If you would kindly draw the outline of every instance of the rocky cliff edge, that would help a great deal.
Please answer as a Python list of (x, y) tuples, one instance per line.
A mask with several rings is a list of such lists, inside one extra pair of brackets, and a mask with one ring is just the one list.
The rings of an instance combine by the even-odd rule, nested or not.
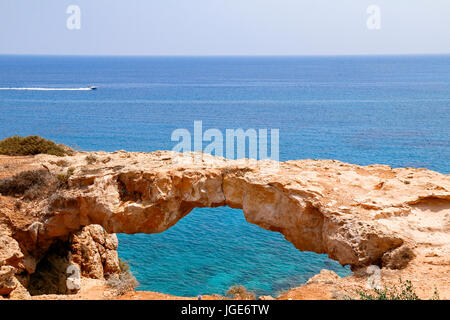
[[(383, 165), (359, 166), (332, 160), (301, 160), (282, 162), (246, 160), (228, 160), (198, 153), (181, 155), (173, 152), (135, 153), (120, 151), (115, 153), (95, 152), (78, 152), (72, 156), (60, 157), (45, 155), (26, 157), (0, 157), (0, 265), (0, 295), (12, 298), (45, 293), (68, 294), (66, 268), (72, 264), (82, 277), (101, 279), (120, 272), (115, 233), (154, 233), (163, 232), (174, 225), (194, 208), (226, 206), (242, 209), (247, 221), (268, 230), (279, 232), (299, 250), (326, 254), (343, 265), (350, 265), (356, 274), (344, 281), (363, 283), (358, 275), (369, 266), (378, 266), (387, 280), (403, 275), (412, 278), (435, 277), (434, 285), (439, 287), (445, 295), (449, 287), (450, 251), (450, 177), (430, 170), (410, 168), (393, 168)], [(54, 278), (49, 288), (48, 277)]]

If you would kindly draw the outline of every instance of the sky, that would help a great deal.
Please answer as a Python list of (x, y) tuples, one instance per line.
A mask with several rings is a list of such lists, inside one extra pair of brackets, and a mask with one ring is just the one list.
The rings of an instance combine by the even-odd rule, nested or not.
[[(299, 55), (413, 54), (435, 54), (450, 53), (450, 0), (38, 0), (0, 0), (0, 54), (106, 55)], [(73, 20), (73, 13), (66, 13), (70, 5), (78, 6), (80, 10), (79, 19)], [(70, 18), (71, 28), (79, 21), (80, 28), (70, 29), (66, 26)], [(378, 11), (366, 11), (374, 4)]]

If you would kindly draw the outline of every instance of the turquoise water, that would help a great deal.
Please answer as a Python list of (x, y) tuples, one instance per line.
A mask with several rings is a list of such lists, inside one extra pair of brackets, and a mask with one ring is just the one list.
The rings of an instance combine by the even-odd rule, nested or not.
[(280, 234), (271, 232), (246, 222), (241, 210), (234, 210), (227, 207), (195, 209), (174, 227), (160, 234), (148, 235), (142, 234), (130, 236), (121, 235), (119, 252), (120, 256), (128, 260), (141, 284), (141, 287), (160, 292), (176, 293), (188, 296), (195, 296), (199, 294), (223, 293), (231, 286), (238, 284), (244, 285), (259, 294), (276, 294), (286, 289), (303, 283), (323, 268), (334, 270), (342, 275), (349, 274), (349, 270), (343, 268), (335, 261), (328, 259), (326, 255), (319, 255), (309, 252), (300, 252)]
[[(36, 134), (85, 150), (112, 150), (148, 151), (172, 149), (175, 143), (169, 140), (173, 129), (186, 128), (193, 132), (193, 120), (203, 120), (203, 129), (250, 128), (280, 128), (280, 159), (321, 158), (335, 159), (363, 165), (377, 163), (399, 166), (423, 167), (449, 174), (450, 142), (450, 56), (441, 56), (256, 58), (153, 58), (0, 56), (0, 138), (16, 134), (25, 135)], [(140, 289), (190, 296), (208, 293), (223, 293), (230, 285), (243, 284), (261, 294), (271, 294), (300, 284), (323, 268), (332, 269), (345, 276), (349, 271), (322, 255), (298, 251), (279, 234), (266, 231), (245, 222), (241, 211), (228, 208), (195, 209), (171, 229), (161, 234), (145, 235), (119, 235), (119, 255), (128, 261), (141, 284)], [(95, 91), (8, 90), (8, 88), (80, 88), (95, 84), (99, 89)]]

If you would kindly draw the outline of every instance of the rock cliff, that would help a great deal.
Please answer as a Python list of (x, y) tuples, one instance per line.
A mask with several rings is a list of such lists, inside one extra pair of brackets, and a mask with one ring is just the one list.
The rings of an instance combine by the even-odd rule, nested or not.
[[(0, 174), (4, 181), (23, 171), (40, 171), (41, 179), (12, 193), (4, 190), (0, 205), (0, 294), (9, 295), (19, 284), (34, 291), (35, 272), (57, 256), (64, 261), (59, 264), (75, 263), (80, 266), (82, 276), (101, 278), (119, 271), (116, 249), (118, 241), (112, 233), (152, 233), (163, 232), (174, 225), (194, 208), (225, 206), (242, 209), (247, 221), (268, 230), (281, 233), (300, 250), (325, 253), (343, 265), (350, 265), (354, 271), (374, 264), (385, 269), (404, 269), (415, 259), (431, 254), (442, 263), (447, 263), (450, 255), (450, 176), (423, 169), (405, 168), (394, 169), (383, 165), (359, 166), (332, 160), (300, 160), (277, 163), (270, 161), (238, 160), (231, 161), (202, 154), (190, 154), (183, 157), (174, 152), (130, 153), (121, 151), (112, 153), (97, 152), (91, 153), (80, 152), (63, 158), (45, 155), (19, 158), (3, 158), (9, 169), (4, 169)], [(7, 180), (7, 186), (15, 182)]]

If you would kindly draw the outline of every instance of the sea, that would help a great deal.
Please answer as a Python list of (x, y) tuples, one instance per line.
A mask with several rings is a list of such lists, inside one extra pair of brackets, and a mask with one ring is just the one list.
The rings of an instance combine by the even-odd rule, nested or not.
[[(171, 138), (172, 131), (183, 128), (193, 132), (194, 121), (202, 121), (203, 129), (279, 129), (279, 157), (282, 161), (294, 159), (335, 159), (360, 165), (385, 164), (394, 167), (419, 167), (450, 174), (450, 55), (413, 56), (240, 57), (162, 57), (4, 56), (0, 58), (0, 139), (14, 135), (39, 135), (84, 151), (140, 151), (171, 150), (176, 144)], [(349, 267), (340, 265), (325, 255), (299, 251), (280, 234), (264, 230), (246, 222), (241, 210), (221, 207), (196, 209), (169, 230), (159, 234), (119, 235), (119, 256), (127, 262), (140, 284), (138, 290), (154, 291), (181, 296), (193, 296), (216, 293), (223, 294), (233, 285), (242, 285), (260, 295), (266, 294), (275, 295), (302, 284), (322, 269), (330, 269), (342, 276), (351, 274)], [(98, 90), (88, 90), (88, 86), (97, 86)]]

